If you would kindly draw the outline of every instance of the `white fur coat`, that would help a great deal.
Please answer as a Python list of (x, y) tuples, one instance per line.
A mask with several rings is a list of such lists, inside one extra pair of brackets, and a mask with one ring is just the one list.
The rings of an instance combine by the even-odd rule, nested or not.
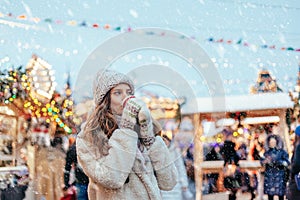
[[(88, 176), (90, 180), (88, 191), (89, 199), (96, 200), (120, 200), (124, 199), (133, 200), (145, 199), (157, 200), (161, 199), (160, 190), (172, 190), (176, 184), (177, 174), (176, 168), (169, 155), (169, 151), (161, 137), (157, 136), (155, 141), (149, 150), (140, 151), (138, 147), (138, 136), (136, 132), (128, 129), (116, 129), (109, 140), (105, 141), (106, 136), (101, 132), (94, 134), (86, 134), (81, 130), (76, 140), (78, 161), (84, 171)], [(110, 147), (107, 155), (102, 155), (100, 149), (104, 147), (107, 142)]]

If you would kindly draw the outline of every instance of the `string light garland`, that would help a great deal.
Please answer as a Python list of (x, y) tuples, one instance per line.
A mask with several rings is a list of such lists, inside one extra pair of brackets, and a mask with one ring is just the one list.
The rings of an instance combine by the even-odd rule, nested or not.
[[(132, 28), (129, 26), (123, 27), (125, 26), (114, 26), (108, 23), (101, 24), (96, 22), (92, 22), (90, 23), (85, 20), (66, 20), (47, 18), (42, 19), (38, 17), (29, 17), (25, 14), (15, 15), (11, 13), (4, 14), (0, 12), (0, 18), (12, 19), (20, 21), (26, 21), (34, 23), (36, 25), (41, 23), (45, 23), (59, 25), (65, 25), (75, 27), (79, 27), (96, 29), (101, 30), (123, 32), (131, 32)], [(240, 38), (236, 40), (234, 39), (228, 39), (210, 37), (204, 40), (213, 43), (233, 45), (237, 45), (253, 49), (257, 49), (259, 48), (273, 50), (289, 51), (300, 52), (300, 48), (289, 46), (283, 46), (279, 47), (279, 46), (272, 44), (265, 44), (259, 45), (248, 42)], [(168, 35), (164, 32), (159, 33), (153, 32), (144, 32), (144, 34), (149, 35), (156, 35), (160, 37), (167, 37)], [(203, 40), (194, 36), (187, 37), (183, 34), (179, 39), (184, 39)]]

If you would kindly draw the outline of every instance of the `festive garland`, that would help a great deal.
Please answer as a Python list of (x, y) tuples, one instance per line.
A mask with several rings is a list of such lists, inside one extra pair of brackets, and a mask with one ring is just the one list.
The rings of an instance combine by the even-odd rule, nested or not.
[[(126, 27), (118, 26), (114, 26), (108, 23), (102, 24), (94, 22), (95, 23), (89, 23), (84, 20), (80, 21), (76, 20), (66, 20), (68, 21), (58, 19), (46, 18), (42, 19), (38, 17), (28, 17), (28, 16), (24, 14), (20, 15), (13, 15), (12, 13), (4, 14), (0, 12), (0, 18), (14, 19), (20, 21), (27, 21), (35, 23), (33, 24), (38, 24), (42, 22), (50, 24), (63, 25), (71, 26), (76, 27), (80, 27), (98, 29), (110, 31), (118, 31), (118, 32), (122, 31), (129, 32), (133, 30), (130, 26)], [(242, 39), (235, 40), (231, 39), (225, 40), (227, 39), (221, 38), (218, 39), (211, 37), (205, 40), (212, 43), (219, 43), (233, 45), (239, 45), (250, 48), (254, 48), (256, 49), (258, 48), (274, 50), (276, 49), (284, 51), (291, 51), (300, 52), (300, 48), (290, 47), (292, 46), (284, 47), (279, 47), (275, 45), (271, 45), (265, 44), (261, 45), (251, 44), (249, 42), (245, 41)], [(146, 35), (151, 35), (166, 36), (168, 35), (164, 32), (159, 33), (151, 32), (145, 32)], [(187, 39), (193, 39), (195, 40), (199, 38), (192, 36)], [(179, 37), (182, 39), (186, 39), (187, 37), (183, 35)], [(0, 22), (1, 23), (3, 23), (7, 25), (12, 25), (8, 23), (10, 22)], [(23, 26), (18, 26), (21, 27)]]

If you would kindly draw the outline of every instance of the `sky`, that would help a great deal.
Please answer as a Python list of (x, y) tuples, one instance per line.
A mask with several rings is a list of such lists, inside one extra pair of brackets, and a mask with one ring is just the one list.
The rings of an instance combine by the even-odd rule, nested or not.
[[(52, 65), (55, 75), (57, 84), (57, 90), (61, 92), (66, 81), (66, 74), (70, 73), (72, 86), (76, 85), (87, 58), (100, 46), (107, 41), (132, 30), (147, 28), (159, 28), (161, 35), (155, 36), (164, 39), (171, 36), (165, 34), (164, 30), (171, 30), (185, 37), (177, 37), (175, 41), (186, 40), (189, 49), (187, 37), (198, 45), (206, 54), (199, 56), (209, 58), (217, 70), (224, 88), (225, 95), (244, 95), (249, 94), (249, 87), (255, 83), (259, 70), (268, 69), (284, 91), (294, 90), (300, 61), (300, 42), (300, 4), (298, 0), (279, 0), (275, 1), (265, 0), (186, 0), (142, 1), (136, 0), (126, 1), (108, 0), (86, 1), (64, 1), (60, 0), (44, 1), (31, 0), (14, 2), (6, 0), (1, 0), (0, 5), (0, 70), (22, 65), (26, 66), (32, 54), (36, 54)], [(195, 72), (195, 67), (181, 57), (158, 48), (150, 49), (141, 47), (133, 51), (125, 52), (112, 63), (111, 67), (125, 73), (129, 73), (145, 65), (156, 65), (165, 67), (179, 74), (191, 87), (195, 96), (204, 97), (213, 95), (206, 82), (216, 77), (203, 77), (203, 74)], [(170, 96), (175, 89), (171, 87), (165, 89), (163, 84), (145, 85), (144, 90), (163, 96)], [(155, 73), (160, 74), (159, 70), (154, 70), (152, 76), (156, 77)], [(177, 83), (176, 78), (171, 78), (170, 83)], [(133, 40), (119, 44), (133, 43), (137, 42)], [(95, 71), (90, 73), (95, 73), (100, 66), (95, 66)], [(119, 48), (117, 42), (113, 48)], [(179, 83), (173, 87), (180, 87)], [(74, 91), (80, 93), (83, 91)], [(148, 34), (144, 32), (140, 34)]]

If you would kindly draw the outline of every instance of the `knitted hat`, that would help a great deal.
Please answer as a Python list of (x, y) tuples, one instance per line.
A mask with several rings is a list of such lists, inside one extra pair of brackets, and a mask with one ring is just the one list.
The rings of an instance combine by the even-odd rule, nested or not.
[(119, 84), (123, 83), (128, 84), (128, 85), (133, 92), (134, 90), (134, 86), (132, 81), (124, 74), (112, 70), (108, 70), (107, 69), (103, 70), (100, 70), (97, 74), (95, 79), (93, 83), (93, 90), (94, 100), (96, 105), (99, 105), (102, 101), (107, 92), (108, 92), (113, 88)]
[(295, 130), (295, 134), (299, 136), (300, 136), (300, 126), (297, 126)]

